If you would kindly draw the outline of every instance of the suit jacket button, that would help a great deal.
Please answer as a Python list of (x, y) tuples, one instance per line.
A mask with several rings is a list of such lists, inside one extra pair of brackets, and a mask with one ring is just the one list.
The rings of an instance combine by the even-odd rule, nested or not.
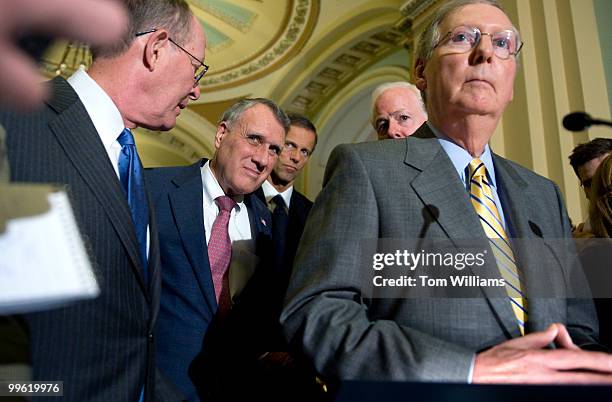
[(153, 342), (154, 336), (153, 338), (153, 333), (149, 333), (148, 336), (148, 338), (149, 342)]

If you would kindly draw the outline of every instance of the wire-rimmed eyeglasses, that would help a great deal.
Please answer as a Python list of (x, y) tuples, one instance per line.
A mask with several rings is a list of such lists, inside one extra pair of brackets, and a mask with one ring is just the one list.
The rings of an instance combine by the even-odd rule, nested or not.
[(490, 36), (492, 43), (494, 54), (501, 59), (508, 59), (511, 55), (516, 56), (520, 51), (523, 45), (519, 33), (515, 30), (505, 30), (494, 33), (481, 32), (478, 28), (469, 26), (458, 26), (444, 35), (436, 44), (434, 48), (443, 46), (448, 49), (457, 53), (464, 53), (470, 51), (478, 45), (483, 36)]
[[(168, 40), (188, 55), (198, 63), (195, 74), (194, 79), (194, 83), (193, 87), (195, 88), (198, 84), (202, 77), (205, 75), (209, 68), (209, 66), (205, 64), (191, 53), (184, 48), (176, 42), (170, 37), (168, 37)], [(151, 33), (155, 32), (159, 29), (154, 28), (148, 30), (136, 33), (135, 36), (137, 37)]]

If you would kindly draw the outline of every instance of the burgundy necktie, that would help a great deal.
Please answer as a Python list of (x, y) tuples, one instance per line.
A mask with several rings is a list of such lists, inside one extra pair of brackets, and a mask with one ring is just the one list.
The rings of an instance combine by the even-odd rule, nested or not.
[(213, 224), (208, 245), (208, 252), (210, 265), (216, 298), (218, 303), (218, 314), (222, 316), (228, 312), (231, 304), (229, 285), (229, 266), (231, 258), (231, 242), (228, 231), (228, 225), (232, 209), (237, 203), (227, 196), (220, 196), (215, 199), (220, 211)]

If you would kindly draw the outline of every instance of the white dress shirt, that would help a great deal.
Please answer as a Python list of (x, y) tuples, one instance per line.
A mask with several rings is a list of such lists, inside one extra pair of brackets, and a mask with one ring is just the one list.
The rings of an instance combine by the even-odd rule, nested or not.
[(106, 93), (83, 69), (79, 69), (67, 80), (77, 94), (83, 104), (95, 127), (107, 153), (118, 178), (119, 178), (118, 163), (119, 157), (121, 150), (121, 146), (117, 140), (119, 136), (125, 128), (123, 119), (117, 107), (112, 100)]
[[(466, 167), (474, 158), (469, 152), (458, 145), (451, 139), (436, 128), (430, 121), (426, 123), (438, 139), (438, 141), (449, 157), (455, 168), (460, 179), (465, 186), (468, 193), (470, 190), (470, 182), (466, 173)], [(498, 193), (499, 189), (496, 178), (492, 155), (489, 145), (486, 143), (483, 153), (479, 158), (486, 168), (488, 181), (493, 194), (495, 203), (503, 226), (506, 231), (508, 230), (506, 223), (503, 207)], [(511, 237), (510, 233), (507, 234)]]
[[(232, 300), (241, 292), (255, 271), (259, 259), (256, 255), (255, 241), (252, 235), (252, 229), (248, 210), (245, 205), (243, 196), (231, 197), (237, 204), (231, 211), (228, 227), (228, 231), (232, 246), (232, 252), (229, 271), (230, 292)], [(209, 243), (213, 224), (219, 213), (219, 208), (214, 200), (225, 194), (213, 173), (210, 167), (210, 160), (201, 169), (201, 173), (203, 188), (203, 207), (204, 225), (207, 245)]]
[[(67, 80), (78, 96), (90, 117), (104, 147), (118, 179), (120, 180), (119, 175), (118, 162), (122, 146), (118, 143), (118, 138), (125, 128), (123, 119), (117, 107), (108, 95), (87, 73), (84, 69), (80, 68)], [(150, 239), (150, 228), (148, 224), (147, 229), (146, 251), (149, 255)]]
[(272, 199), (277, 195), (280, 194), (284, 201), (286, 205), (287, 211), (290, 207), (291, 198), (293, 191), (293, 186), (291, 186), (284, 191), (280, 192), (270, 183), (266, 180), (262, 183), (262, 188), (269, 210), (273, 211), (276, 205)]

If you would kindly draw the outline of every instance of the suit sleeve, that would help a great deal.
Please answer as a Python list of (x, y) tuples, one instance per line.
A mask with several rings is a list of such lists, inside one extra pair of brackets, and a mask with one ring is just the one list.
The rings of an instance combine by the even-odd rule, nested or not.
[(172, 382), (165, 377), (159, 369), (156, 369), (155, 378), (155, 387), (154, 398), (155, 402), (168, 402), (181, 400), (185, 400), (185, 396), (181, 392)]
[(299, 248), (281, 319), (286, 337), (310, 359), (319, 373), (332, 380), (426, 380), (467, 381), (474, 352), (402, 325), (391, 319), (370, 320), (368, 307), (371, 302), (364, 293), (363, 285), (370, 274), (363, 267), (360, 246), (364, 240), (376, 240), (379, 236), (379, 214), (376, 194), (363, 160), (351, 146), (342, 145), (335, 149), (330, 157), (325, 176), (324, 187), (310, 213)]
[[(589, 298), (577, 297), (573, 295), (576, 294), (584, 296), (584, 289), (588, 286), (580, 266), (578, 270), (568, 273), (569, 279), (572, 286), (579, 291), (570, 290), (570, 296), (567, 301), (567, 317), (566, 326), (571, 337), (575, 344), (585, 349), (596, 350), (608, 350), (599, 343), (599, 326), (593, 300)], [(574, 244), (572, 240), (570, 221), (559, 189), (556, 185), (554, 186), (561, 215), (561, 223), (563, 232), (563, 236), (567, 239), (566, 255), (568, 267), (575, 267), (579, 262)]]

